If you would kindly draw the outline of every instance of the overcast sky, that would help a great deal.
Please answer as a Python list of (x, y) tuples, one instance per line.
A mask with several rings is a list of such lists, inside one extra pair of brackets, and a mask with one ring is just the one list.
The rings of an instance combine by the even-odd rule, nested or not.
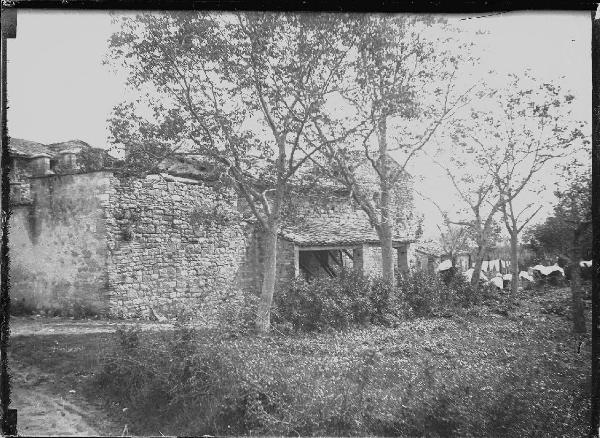
[[(31, 10), (18, 12), (17, 38), (8, 42), (8, 128), (10, 136), (46, 143), (78, 138), (98, 147), (108, 147), (107, 119), (113, 107), (124, 98), (124, 76), (111, 71), (102, 63), (107, 51), (107, 38), (116, 30), (107, 11), (37, 11)], [(529, 67), (537, 77), (546, 80), (559, 81), (563, 89), (571, 89), (576, 98), (574, 113), (577, 118), (591, 123), (591, 22), (589, 12), (513, 12), (475, 18), (451, 16), (455, 24), (465, 29), (472, 36), (481, 59), (480, 73), (492, 70), (501, 73), (520, 72)], [(424, 176), (418, 187), (445, 205), (453, 198), (447, 192), (448, 183), (435, 167), (426, 159), (420, 159), (412, 168), (413, 173)], [(417, 208), (426, 215), (426, 233), (433, 233), (440, 217), (435, 207), (425, 201), (417, 201)], [(545, 177), (550, 184), (556, 177), (550, 170)], [(549, 190), (545, 196), (549, 210), (552, 196)]]

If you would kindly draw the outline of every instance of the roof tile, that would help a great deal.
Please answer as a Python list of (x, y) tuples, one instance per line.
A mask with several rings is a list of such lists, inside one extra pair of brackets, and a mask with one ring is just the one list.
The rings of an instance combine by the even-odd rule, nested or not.
[[(286, 239), (291, 241), (300, 246), (325, 246), (354, 245), (366, 243), (380, 243), (379, 238), (375, 230), (368, 221), (358, 215), (355, 221), (347, 221), (341, 222), (333, 221), (328, 218), (319, 218), (309, 219), (298, 225), (293, 225), (284, 227), (281, 232), (281, 236)], [(415, 240), (409, 233), (403, 234), (397, 233), (393, 238), (394, 242), (409, 242)]]
[(32, 157), (37, 156), (45, 156), (50, 157), (54, 156), (53, 151), (43, 144), (32, 141), (16, 138), (10, 138), (9, 145), (9, 149), (12, 154), (17, 155)]

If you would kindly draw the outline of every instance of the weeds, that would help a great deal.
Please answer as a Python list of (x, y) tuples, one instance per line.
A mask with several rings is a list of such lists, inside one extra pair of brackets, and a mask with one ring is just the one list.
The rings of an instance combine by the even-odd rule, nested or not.
[(260, 337), (247, 334), (229, 338), (218, 330), (197, 330), (182, 324), (173, 332), (150, 336), (134, 329), (120, 330), (114, 352), (106, 357), (102, 371), (96, 377), (95, 387), (105, 399), (118, 400), (119, 406), (128, 407), (129, 424), (136, 433), (155, 433), (158, 427), (173, 434), (196, 435), (284, 435), (487, 436), (580, 436), (588, 411), (585, 374), (589, 349), (577, 357), (567, 348), (571, 338), (569, 321), (556, 320), (526, 325), (511, 319), (477, 320), (458, 316), (450, 319), (422, 318), (399, 322), (395, 329), (372, 325), (365, 328)]
[(70, 302), (65, 302), (59, 307), (45, 307), (40, 308), (32, 303), (28, 302), (24, 297), (19, 300), (15, 300), (11, 301), (10, 310), (11, 315), (16, 316), (22, 316), (40, 313), (47, 316), (70, 317), (74, 319), (83, 319), (98, 316), (100, 313), (87, 304), (76, 301)]
[[(179, 435), (268, 435), (501, 436), (582, 436), (589, 410), (585, 376), (589, 359), (589, 346), (575, 356), (569, 347), (574, 341), (568, 318), (490, 318), (490, 313), (474, 311), (503, 302), (497, 293), (485, 289), (476, 297), (460, 282), (443, 286), (437, 279), (422, 275), (405, 278), (395, 289), (370, 278), (347, 276), (336, 284), (325, 279), (312, 283), (298, 282), (277, 298), (277, 327), (289, 326), (287, 335), (255, 336), (233, 324), (231, 332), (219, 324), (207, 329), (194, 329), (184, 317), (173, 331), (152, 335), (136, 329), (118, 329), (113, 351), (106, 355), (93, 383), (94, 393), (127, 408), (129, 428), (137, 434), (151, 434), (160, 430)], [(241, 301), (234, 295), (222, 301), (221, 314), (239, 318)], [(568, 292), (552, 289), (539, 311), (568, 301)], [(453, 318), (433, 318), (450, 313)]]
[(424, 272), (416, 272), (398, 279), (396, 287), (386, 283), (380, 278), (364, 276), (354, 271), (342, 271), (338, 278), (320, 277), (308, 282), (302, 279), (295, 280), (276, 295), (273, 314), (275, 323), (281, 331), (297, 330), (302, 331), (322, 331), (326, 329), (344, 329), (372, 325), (393, 327), (403, 320), (414, 317), (450, 316), (481, 301), (481, 296), (474, 293), (473, 289), (460, 277), (453, 278), (446, 283), (438, 276)]
[(19, 316), (30, 315), (36, 313), (36, 307), (32, 304), (28, 302), (24, 297), (19, 300), (11, 300), (10, 305), (10, 311), (11, 315), (15, 316)]

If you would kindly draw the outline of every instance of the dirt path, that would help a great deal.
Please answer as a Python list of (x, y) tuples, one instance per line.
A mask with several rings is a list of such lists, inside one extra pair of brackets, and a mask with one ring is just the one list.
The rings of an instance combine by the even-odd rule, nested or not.
[[(76, 387), (70, 390), (55, 382), (55, 377), (36, 367), (24, 365), (13, 356), (9, 361), (12, 376), (11, 407), (18, 409), (18, 434), (26, 436), (102, 436), (121, 436), (126, 425), (118, 424), (98, 407), (92, 405), (77, 393)], [(72, 320), (65, 318), (24, 317), (12, 317), (11, 322), (11, 339), (26, 336), (47, 336), (67, 334), (100, 333), (114, 332), (118, 325), (139, 325), (144, 330), (168, 330), (173, 327), (169, 324), (146, 322), (91, 320)]]
[(173, 328), (173, 324), (147, 321), (125, 320), (106, 320), (96, 319), (74, 320), (69, 318), (57, 317), (52, 318), (35, 316), (17, 317), (12, 316), (10, 320), (11, 336), (44, 335), (73, 334), (98, 333), (110, 333), (115, 331), (118, 326), (137, 326), (146, 331), (152, 331), (169, 330)]
[(111, 421), (107, 414), (85, 401), (75, 390), (67, 391), (62, 390), (55, 384), (52, 376), (34, 367), (26, 367), (16, 361), (12, 361), (11, 366), (12, 383), (11, 400), (11, 407), (18, 409), (18, 435), (30, 436), (35, 435), (78, 436), (121, 435), (123, 428)]

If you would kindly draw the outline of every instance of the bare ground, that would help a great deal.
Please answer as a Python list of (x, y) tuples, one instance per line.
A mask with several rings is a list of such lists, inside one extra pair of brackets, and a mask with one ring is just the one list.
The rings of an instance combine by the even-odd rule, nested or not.
[(13, 378), (11, 396), (11, 406), (18, 409), (18, 434), (28, 436), (37, 435), (80, 436), (120, 435), (119, 426), (111, 422), (103, 412), (86, 402), (74, 392), (57, 391), (51, 376), (36, 368), (23, 366), (13, 361), (11, 368)]
[(143, 330), (149, 331), (158, 330), (168, 330), (173, 328), (173, 324), (147, 321), (131, 320), (116, 320), (94, 319), (75, 320), (71, 318), (57, 317), (46, 317), (45, 316), (12, 316), (10, 320), (11, 336), (46, 335), (71, 334), (100, 333), (111, 333), (115, 331), (118, 326), (139, 326)]
[[(55, 376), (47, 373), (41, 368), (21, 361), (18, 354), (11, 354), (9, 350), (9, 364), (12, 381), (11, 389), (11, 408), (18, 409), (18, 434), (28, 436), (98, 436), (102, 435), (117, 436), (127, 433), (126, 426), (113, 419), (99, 406), (92, 405), (74, 389), (69, 389), (69, 385), (55, 380)], [(167, 330), (173, 327), (169, 324), (129, 321), (85, 320), (73, 320), (66, 318), (25, 317), (11, 317), (11, 338), (17, 349), (20, 338), (31, 336), (35, 337), (42, 336), (103, 333), (113, 333), (119, 325), (140, 325), (145, 330)], [(78, 376), (67, 376), (73, 383), (74, 388), (78, 387), (77, 383), (82, 379)]]

